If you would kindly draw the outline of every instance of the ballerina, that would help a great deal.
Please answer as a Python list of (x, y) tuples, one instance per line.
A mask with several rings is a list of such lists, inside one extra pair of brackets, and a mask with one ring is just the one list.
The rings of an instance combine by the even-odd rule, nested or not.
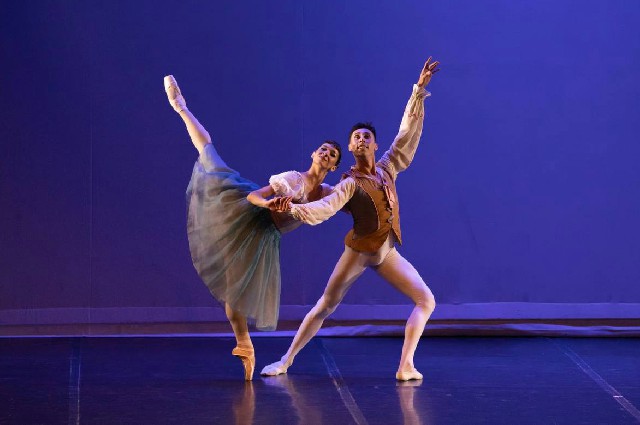
[(303, 203), (317, 200), (329, 194), (333, 188), (323, 182), (328, 172), (336, 170), (341, 158), (341, 149), (339, 143), (329, 140), (325, 141), (311, 155), (311, 166), (305, 172), (289, 171), (271, 176), (268, 185), (262, 187), (242, 177), (222, 160), (212, 143), (210, 135), (190, 111), (174, 77), (170, 75), (164, 78), (164, 85), (170, 104), (183, 120), (193, 144), (199, 153), (187, 190), (188, 219), (187, 226), (189, 245), (193, 263), (199, 275), (214, 297), (224, 304), (226, 315), (232, 327), (237, 343), (231, 354), (242, 359), (245, 380), (252, 380), (255, 367), (255, 353), (248, 329), (247, 318), (255, 319), (257, 330), (274, 330), (277, 324), (280, 295), (280, 274), (279, 251), (281, 234), (297, 229), (301, 223), (284, 212), (284, 205), (290, 202)]

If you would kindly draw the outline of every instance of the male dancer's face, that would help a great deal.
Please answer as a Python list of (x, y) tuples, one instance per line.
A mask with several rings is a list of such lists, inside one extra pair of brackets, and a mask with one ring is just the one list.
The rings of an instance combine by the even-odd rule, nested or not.
[(348, 148), (353, 153), (354, 157), (374, 157), (378, 147), (376, 142), (375, 137), (371, 131), (365, 128), (355, 130), (351, 135)]

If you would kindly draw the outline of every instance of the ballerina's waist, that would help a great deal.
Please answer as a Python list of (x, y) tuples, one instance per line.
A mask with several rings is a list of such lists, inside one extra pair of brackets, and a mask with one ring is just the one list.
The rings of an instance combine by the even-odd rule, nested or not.
[(270, 210), (272, 219), (277, 229), (283, 234), (287, 233), (294, 230), (302, 224), (301, 222), (296, 220), (287, 213), (282, 213), (271, 211)]

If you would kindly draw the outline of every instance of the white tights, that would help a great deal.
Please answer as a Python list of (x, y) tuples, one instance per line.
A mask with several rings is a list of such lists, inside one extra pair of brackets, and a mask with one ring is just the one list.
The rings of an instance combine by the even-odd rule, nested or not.
[[(415, 306), (406, 324), (405, 331), (405, 337), (398, 372), (399, 374), (415, 372), (413, 361), (415, 351), (426, 324), (435, 307), (435, 300), (433, 294), (415, 269), (406, 259), (401, 256), (393, 246), (393, 237), (390, 236), (385, 245), (373, 254), (361, 253), (347, 247), (337, 263), (325, 289), (324, 293), (313, 308), (305, 317), (289, 349), (280, 361), (268, 366), (263, 369), (262, 373), (270, 375), (284, 373), (291, 364), (298, 353), (320, 329), (324, 320), (334, 311), (356, 279), (369, 267), (373, 269), (382, 277), (399, 291), (407, 296), (414, 302)], [(412, 380), (418, 375), (412, 375)]]

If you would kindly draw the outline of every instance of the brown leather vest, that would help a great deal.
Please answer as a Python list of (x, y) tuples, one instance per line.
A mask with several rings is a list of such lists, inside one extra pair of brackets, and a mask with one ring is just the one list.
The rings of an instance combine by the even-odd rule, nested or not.
[(387, 239), (389, 232), (393, 231), (398, 243), (402, 243), (401, 237), (399, 213), (399, 204), (394, 179), (387, 168), (377, 162), (376, 167), (378, 175), (382, 177), (383, 185), (379, 184), (380, 179), (365, 175), (352, 168), (341, 177), (343, 178), (352, 177), (356, 183), (356, 191), (344, 208), (350, 212), (353, 218), (353, 227), (345, 237), (345, 244), (356, 251), (372, 253), (377, 251)]

